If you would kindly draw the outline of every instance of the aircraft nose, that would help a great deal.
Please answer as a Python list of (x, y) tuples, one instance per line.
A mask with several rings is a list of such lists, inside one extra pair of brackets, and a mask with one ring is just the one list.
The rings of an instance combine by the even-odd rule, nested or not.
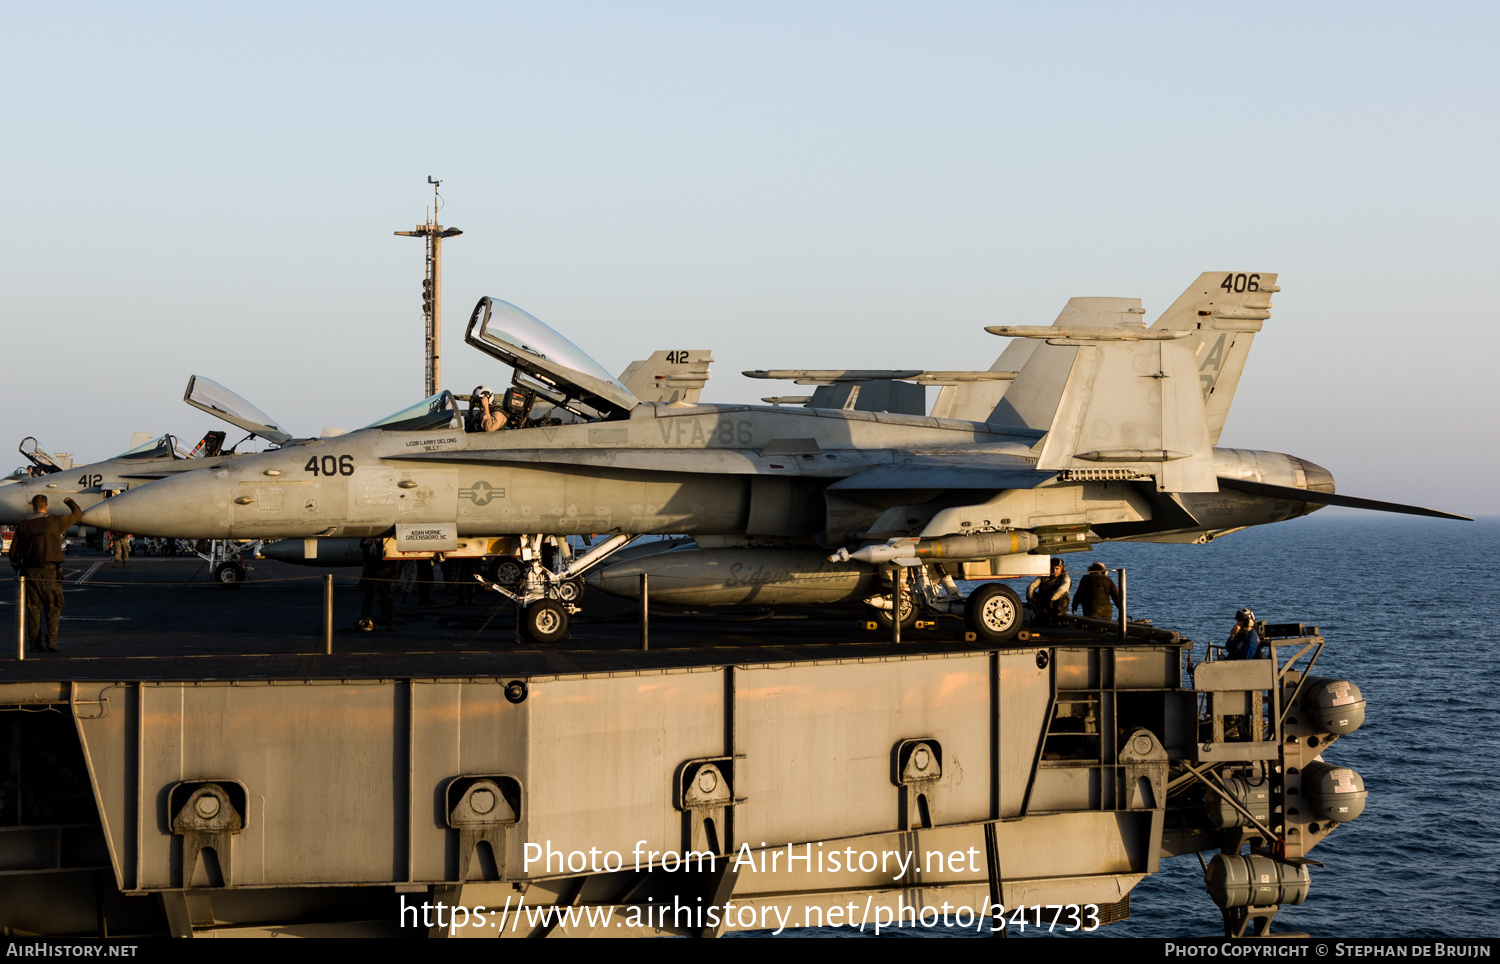
[(24, 486), (18, 483), (0, 486), (0, 524), (15, 524), (20, 522), (30, 513), (29, 494)]
[(1336, 490), (1334, 479), (1330, 471), (1323, 467), (1307, 460), (1296, 457), (1288, 457), (1302, 473), (1305, 481), (1301, 487), (1307, 490), (1330, 494), (1334, 494)]
[(107, 530), (115, 529), (112, 518), (111, 500), (106, 499), (85, 510), (81, 520), (81, 524)]
[(134, 488), (97, 504), (85, 511), (84, 524), (145, 536), (179, 538), (228, 538), (227, 510), (219, 504), (224, 500), (214, 498), (214, 480), (210, 477), (196, 478), (209, 470), (199, 470)]

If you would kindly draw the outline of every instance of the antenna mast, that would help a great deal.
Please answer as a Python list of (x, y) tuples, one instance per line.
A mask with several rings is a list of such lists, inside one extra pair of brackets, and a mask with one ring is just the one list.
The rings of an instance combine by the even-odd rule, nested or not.
[(462, 231), (456, 228), (445, 228), (437, 222), (437, 213), (444, 204), (438, 190), (442, 182), (429, 176), (428, 181), (434, 188), (434, 203), (425, 222), (411, 231), (395, 231), (396, 236), (423, 237), (426, 241), (426, 269), (424, 277), (422, 298), (425, 329), (425, 398), (440, 392), (441, 318), (441, 247), (443, 239), (460, 235)]

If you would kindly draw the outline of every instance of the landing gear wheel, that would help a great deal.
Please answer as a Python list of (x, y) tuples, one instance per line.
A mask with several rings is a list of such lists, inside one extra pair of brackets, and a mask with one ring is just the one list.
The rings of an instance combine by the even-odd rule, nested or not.
[(1023, 608), (1020, 596), (1008, 587), (1000, 584), (987, 584), (970, 593), (965, 602), (965, 617), (969, 627), (979, 639), (992, 642), (1001, 642), (1013, 639), (1022, 627)]
[(569, 619), (568, 613), (561, 603), (554, 600), (542, 600), (526, 608), (522, 615), (522, 628), (525, 635), (534, 642), (542, 644), (550, 644), (562, 639), (567, 635)]
[(246, 580), (247, 574), (243, 566), (235, 562), (225, 562), (220, 564), (214, 569), (213, 578), (216, 584), (228, 588), (236, 588)]
[[(918, 613), (910, 593), (903, 593), (901, 597), (901, 628), (906, 629), (912, 628), (917, 620)], [(872, 608), (874, 619), (882, 630), (891, 630), (893, 621), (891, 611)]]
[(502, 557), (495, 562), (493, 570), (493, 582), (508, 588), (514, 587), (521, 582), (524, 572), (520, 561), (512, 557)]
[(556, 598), (565, 603), (576, 603), (584, 596), (584, 584), (582, 579), (574, 578), (558, 584), (556, 588)]

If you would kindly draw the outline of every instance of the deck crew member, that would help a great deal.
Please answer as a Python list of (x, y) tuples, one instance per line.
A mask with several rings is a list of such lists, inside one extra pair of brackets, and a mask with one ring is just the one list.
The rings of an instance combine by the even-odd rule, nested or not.
[(1081, 580), (1078, 590), (1073, 599), (1072, 610), (1076, 611), (1082, 608), (1085, 616), (1098, 619), (1111, 619), (1115, 610), (1121, 606), (1121, 596), (1118, 588), (1107, 574), (1107, 569), (1103, 563), (1095, 562), (1090, 565), (1088, 573)]
[(111, 566), (123, 568), (128, 567), (128, 561), (131, 551), (132, 535), (128, 533), (112, 532), (115, 563)]
[(1226, 644), (1226, 654), (1229, 659), (1248, 659), (1257, 657), (1260, 646), (1260, 639), (1254, 627), (1254, 614), (1249, 608), (1242, 608), (1236, 614), (1236, 621)]
[(372, 617), (376, 598), (379, 599), (381, 621), (388, 631), (394, 630), (394, 591), (396, 579), (399, 574), (399, 563), (394, 560), (386, 560), (384, 553), (384, 539), (372, 537), (361, 541), (362, 571), (359, 586), (362, 593), (362, 609), (357, 625), (362, 631), (372, 631), (375, 627)]
[(1071, 582), (1062, 559), (1053, 558), (1050, 575), (1037, 578), (1028, 589), (1028, 602), (1039, 619), (1045, 623), (1057, 617), (1067, 615)]
[[(82, 518), (82, 510), (74, 500), (65, 497), (64, 503), (72, 510), (67, 516), (48, 516), (48, 502), (46, 495), (36, 495), (31, 501), (34, 512), (17, 526), (10, 550), (10, 560), (17, 574), (26, 578), (26, 636), (28, 645), (51, 652), (58, 652), (57, 641), (64, 600), (61, 583), (61, 565), (64, 560), (62, 535)], [(44, 612), (46, 619), (45, 645), (37, 646), (41, 641), (41, 622)]]

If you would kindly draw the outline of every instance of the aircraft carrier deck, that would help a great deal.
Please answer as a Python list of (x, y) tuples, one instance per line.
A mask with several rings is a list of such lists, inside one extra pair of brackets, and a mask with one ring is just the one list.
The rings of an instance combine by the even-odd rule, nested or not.
[[(29, 654), (25, 662), (14, 663), (16, 648), (13, 616), (0, 655), (9, 659), (0, 678), (11, 680), (153, 680), (312, 679), (585, 673), (677, 668), (743, 662), (793, 661), (972, 651), (981, 644), (963, 642), (963, 619), (947, 616), (929, 628), (903, 629), (901, 644), (892, 643), (890, 629), (870, 630), (864, 606), (688, 608), (651, 604), (647, 650), (641, 651), (638, 602), (589, 592), (565, 642), (546, 648), (516, 635), (513, 605), (482, 589), (470, 605), (450, 603), (441, 577), (433, 585), (429, 607), (397, 601), (397, 628), (363, 633), (353, 628), (361, 602), (356, 568), (334, 569), (333, 654), (325, 653), (323, 571), (259, 559), (249, 581), (231, 589), (211, 583), (206, 565), (197, 558), (134, 557), (126, 570), (112, 568), (108, 556), (84, 553), (69, 558), (59, 653)], [(14, 583), (7, 580), (0, 611), (14, 613)], [(1099, 633), (1063, 633), (1067, 637), (1098, 640)], [(1173, 641), (1177, 634), (1157, 631), (1158, 640)]]
[[(1080, 928), (1128, 917), (1130, 888), (1167, 858), (1218, 850), (1226, 932), (1263, 933), (1278, 907), (1306, 896), (1307, 850), (1336, 827), (1300, 776), (1339, 734), (1308, 702), (1323, 685), (1292, 666), (1323, 645), (1315, 630), (1282, 634), (1276, 659), (1202, 664), (1187, 678), (1192, 642), (1159, 627), (1054, 629), (997, 646), (966, 642), (959, 618), (904, 632), (900, 644), (867, 627), (861, 606), (824, 610), (651, 612), (649, 649), (641, 650), (637, 604), (586, 595), (570, 639), (547, 649), (515, 641), (513, 611), (482, 590), (473, 605), (450, 605), (439, 581), (430, 608), (399, 608), (395, 630), (350, 631), (360, 604), (354, 569), (336, 574), (331, 655), (325, 652), (323, 577), (315, 570), (261, 560), (241, 588), (213, 586), (199, 559), (135, 558), (124, 572), (87, 553), (70, 559), (61, 652), (16, 661), (14, 631), (0, 650), (0, 730), (8, 764), (0, 781), (0, 925), (13, 934), (478, 936), (695, 935), (807, 926), (918, 926), (903, 915), (941, 905), (968, 909), (967, 928), (1004, 909), (1062, 906)], [(0, 612), (15, 612), (10, 582)]]

